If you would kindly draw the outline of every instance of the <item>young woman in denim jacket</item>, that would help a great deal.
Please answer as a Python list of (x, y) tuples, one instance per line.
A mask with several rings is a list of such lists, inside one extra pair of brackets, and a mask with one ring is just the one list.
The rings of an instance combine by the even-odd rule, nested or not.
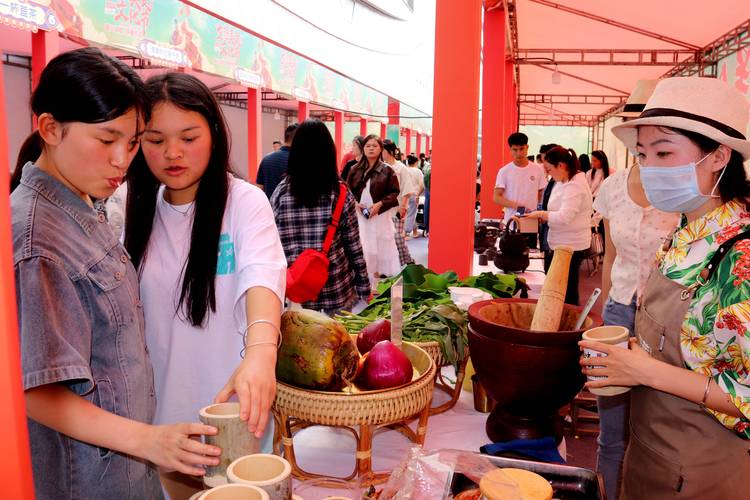
[(156, 472), (149, 463), (194, 474), (202, 474), (201, 465), (217, 463), (219, 450), (189, 439), (190, 435), (216, 433), (215, 428), (198, 424), (151, 426), (155, 403), (152, 370), (144, 337), (144, 325), (136, 274), (127, 253), (108, 226), (105, 215), (94, 209), (93, 200), (108, 198), (120, 184), (136, 151), (150, 108), (143, 84), (133, 70), (92, 47), (63, 53), (46, 66), (30, 102), (39, 127), (23, 148), (25, 163), (20, 183), (11, 196), (15, 273), (25, 395), (36, 497), (40, 499), (78, 498), (154, 499), (163, 497)]
[[(231, 175), (229, 164), (229, 139), (223, 115), (211, 91), (197, 78), (177, 72), (152, 77), (146, 84), (154, 111), (144, 133), (142, 148), (128, 174), (129, 186), (125, 244), (139, 273), (146, 325), (146, 338), (154, 368), (157, 403), (155, 423), (192, 418), (203, 407), (238, 394), (241, 416), (258, 438), (263, 437), (262, 450), (271, 452), (272, 425), (268, 425), (271, 405), (275, 396), (275, 367), (281, 309), (285, 293), (286, 261), (269, 201), (262, 190)], [(178, 473), (162, 477), (168, 492), (200, 489), (200, 485)]]

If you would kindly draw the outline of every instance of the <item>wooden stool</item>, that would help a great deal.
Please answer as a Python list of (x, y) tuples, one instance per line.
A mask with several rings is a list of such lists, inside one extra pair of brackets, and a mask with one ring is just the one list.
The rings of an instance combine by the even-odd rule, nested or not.
[(570, 428), (573, 435), (581, 435), (585, 434), (592, 435), (598, 435), (599, 431), (599, 417), (596, 411), (596, 396), (586, 389), (583, 389), (571, 402), (569, 405)]

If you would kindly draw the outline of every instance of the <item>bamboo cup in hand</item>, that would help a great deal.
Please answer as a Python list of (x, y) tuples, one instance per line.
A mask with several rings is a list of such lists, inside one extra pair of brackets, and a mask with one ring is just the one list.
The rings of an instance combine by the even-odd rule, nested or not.
[(260, 441), (247, 429), (247, 422), (240, 419), (240, 405), (236, 401), (211, 405), (203, 408), (199, 412), (199, 418), (202, 423), (216, 427), (219, 432), (214, 436), (205, 436), (205, 442), (221, 449), (220, 463), (216, 466), (206, 467), (206, 471), (203, 481), (206, 486), (213, 487), (227, 483), (226, 470), (230, 463), (243, 456), (258, 453), (260, 449)]
[(545, 279), (534, 313), (530, 329), (534, 331), (555, 332), (559, 330), (567, 287), (570, 264), (573, 252), (572, 248), (567, 246), (559, 246), (554, 249), (554, 253), (551, 265)]

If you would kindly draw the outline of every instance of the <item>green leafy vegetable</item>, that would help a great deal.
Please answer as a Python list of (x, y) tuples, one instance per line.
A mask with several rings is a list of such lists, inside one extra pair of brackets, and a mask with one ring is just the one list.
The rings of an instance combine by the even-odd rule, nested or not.
[(421, 265), (408, 265), (398, 275), (378, 283), (378, 294), (363, 311), (358, 314), (343, 312), (335, 317), (351, 333), (357, 333), (365, 326), (378, 318), (390, 318), (391, 311), (390, 296), (390, 289), (399, 277), (403, 278), (404, 291), (403, 312), (404, 322), (402, 335), (405, 340), (417, 342), (438, 342), (444, 357), (457, 369), (464, 357), (468, 343), (468, 321), (466, 312), (459, 309), (452, 302), (448, 288), (452, 286), (464, 286), (478, 288), (497, 298), (504, 297), (508, 299), (527, 286), (513, 274), (495, 274), (487, 272), (460, 280), (454, 271), (438, 274)]

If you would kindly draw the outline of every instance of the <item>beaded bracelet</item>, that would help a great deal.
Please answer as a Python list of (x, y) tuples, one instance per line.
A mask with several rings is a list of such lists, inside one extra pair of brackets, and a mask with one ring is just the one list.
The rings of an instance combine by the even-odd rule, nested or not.
[(712, 376), (708, 375), (706, 384), (702, 400), (699, 404), (699, 406), (702, 410), (706, 410), (706, 403), (710, 390), (710, 385), (712, 380)]

